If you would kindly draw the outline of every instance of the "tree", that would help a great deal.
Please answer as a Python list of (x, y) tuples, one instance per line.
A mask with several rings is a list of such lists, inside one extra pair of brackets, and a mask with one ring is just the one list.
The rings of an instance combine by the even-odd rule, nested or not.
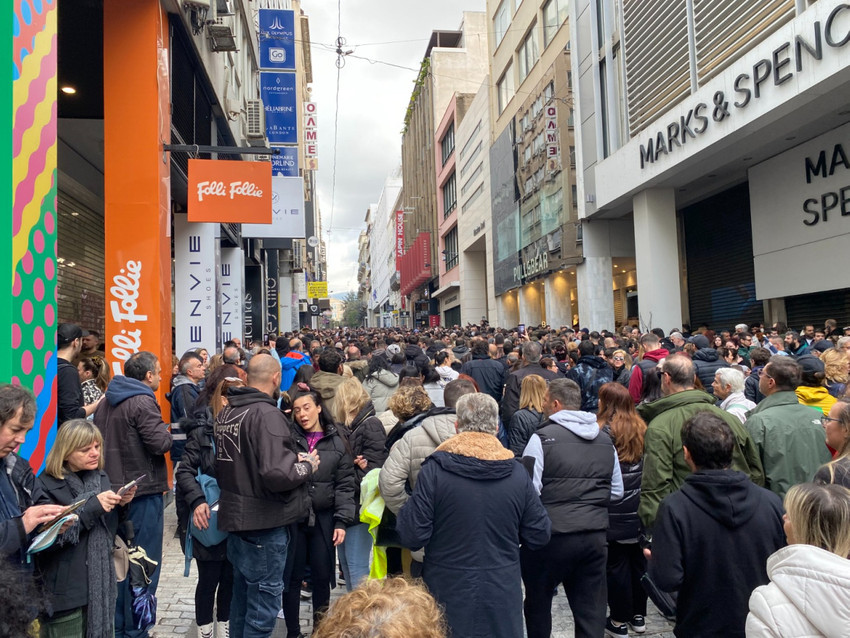
[(365, 304), (358, 296), (355, 292), (348, 292), (344, 300), (343, 321), (343, 325), (350, 327), (357, 327), (362, 326), (367, 314), (367, 309)]

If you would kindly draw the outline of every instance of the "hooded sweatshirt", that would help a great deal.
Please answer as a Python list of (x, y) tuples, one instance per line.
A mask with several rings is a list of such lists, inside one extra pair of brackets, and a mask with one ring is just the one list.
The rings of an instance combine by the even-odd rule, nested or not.
[(281, 370), (281, 383), (280, 388), (282, 392), (289, 390), (294, 380), (297, 370), (304, 365), (312, 365), (309, 355), (296, 351), (291, 351), (280, 358)]
[[(564, 428), (581, 439), (590, 442), (594, 441), (601, 436), (608, 438), (600, 429), (595, 414), (578, 411), (563, 410), (549, 416), (549, 424), (554, 424)], [(522, 455), (535, 458), (533, 474), (533, 482), (538, 493), (542, 493), (544, 478), (544, 453), (542, 439), (544, 435), (543, 430), (548, 426), (544, 425), (537, 432), (537, 436), (532, 435)], [(610, 500), (619, 500), (624, 494), (622, 477), (616, 450), (611, 443), (611, 477)]]
[(632, 398), (635, 403), (639, 403), (642, 397), (644, 382), (644, 377), (647, 372), (652, 369), (661, 361), (669, 355), (669, 351), (663, 348), (659, 348), (645, 353), (642, 359), (632, 367), (629, 382), (629, 391)]
[(798, 386), (795, 391), (796, 396), (801, 404), (815, 409), (827, 416), (833, 404), (837, 401), (836, 397), (832, 396), (826, 387)]
[(698, 470), (687, 477), (681, 489), (671, 494), (662, 502), (653, 532), (652, 558), (649, 562), (649, 573), (659, 588), (669, 592), (678, 591), (677, 613), (674, 634), (680, 637), (722, 636), (744, 638), (748, 599), (754, 588), (768, 582), (766, 563), (771, 554), (785, 545), (782, 503), (777, 495), (753, 484), (745, 474), (731, 470)]

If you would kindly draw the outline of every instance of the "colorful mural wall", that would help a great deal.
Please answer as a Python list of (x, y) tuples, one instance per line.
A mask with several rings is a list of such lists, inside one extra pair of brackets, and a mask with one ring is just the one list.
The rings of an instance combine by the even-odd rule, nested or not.
[(56, 333), (57, 119), (57, 0), (17, 0), (12, 6), (11, 37), (4, 37), (3, 42), (11, 42), (13, 54), (12, 91), (4, 90), (2, 94), (11, 96), (11, 104), (4, 103), (4, 108), (11, 118), (14, 126), (0, 127), (3, 146), (3, 158), (11, 157), (11, 164), (3, 173), (10, 187), (1, 191), (6, 197), (3, 209), (12, 230), (9, 244), (9, 232), (1, 233), (10, 256), (2, 258), (11, 268), (0, 270), (11, 286), (11, 296), (1, 303), (0, 325), (11, 334), (12, 357), (3, 357), (2, 379), (33, 390), (38, 406), (35, 425), (20, 453), (29, 460), (36, 474), (42, 466), (56, 432)]

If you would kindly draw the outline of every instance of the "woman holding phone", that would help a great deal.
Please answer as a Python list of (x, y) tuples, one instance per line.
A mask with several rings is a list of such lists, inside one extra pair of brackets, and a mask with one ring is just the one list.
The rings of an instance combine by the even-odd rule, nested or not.
[(51, 614), (42, 618), (42, 636), (85, 636), (89, 638), (110, 638), (114, 632), (114, 615), (117, 595), (115, 570), (112, 555), (113, 541), (118, 525), (116, 506), (129, 504), (137, 490), (134, 486), (120, 496), (112, 490), (110, 480), (104, 470), (104, 459), (101, 453), (103, 442), (101, 434), (93, 422), (83, 419), (72, 419), (63, 424), (47, 457), (44, 471), (38, 478), (43, 492), (39, 504), (51, 503), (68, 506), (85, 500), (75, 511), (78, 519), (65, 529), (52, 546), (36, 554), (36, 564), (50, 602)]

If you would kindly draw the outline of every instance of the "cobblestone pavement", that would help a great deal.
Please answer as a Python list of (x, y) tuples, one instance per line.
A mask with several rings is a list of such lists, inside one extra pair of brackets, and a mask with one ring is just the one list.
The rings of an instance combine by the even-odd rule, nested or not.
[[(158, 602), (157, 624), (151, 633), (152, 638), (167, 638), (173, 636), (197, 637), (197, 630), (194, 620), (194, 591), (197, 575), (194, 562), (188, 579), (183, 577), (184, 558), (179, 541), (175, 534), (177, 522), (174, 505), (166, 506), (162, 573), (157, 596)], [(556, 596), (553, 603), (553, 638), (573, 638), (573, 623), (567, 600), (562, 589), (560, 595)], [(642, 635), (646, 638), (673, 638), (672, 627), (653, 607), (647, 618), (647, 632)], [(301, 608), (302, 633), (309, 635), (312, 628), (312, 614), (310, 601), (304, 601)], [(285, 638), (286, 634), (283, 620), (279, 620), (272, 638)], [(344, 592), (344, 587), (332, 590), (331, 603)], [(633, 638), (640, 635), (632, 634)]]

